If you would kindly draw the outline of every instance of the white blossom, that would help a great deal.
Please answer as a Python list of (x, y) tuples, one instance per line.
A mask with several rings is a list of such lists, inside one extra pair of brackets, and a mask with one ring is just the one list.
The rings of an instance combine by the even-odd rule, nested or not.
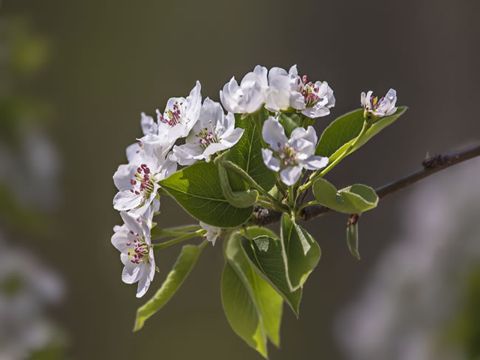
[(380, 98), (372, 96), (374, 92), (370, 91), (361, 93), (361, 104), (364, 108), (367, 114), (371, 114), (376, 117), (380, 117), (389, 116), (393, 114), (397, 111), (396, 103), (397, 99), (396, 90), (390, 88), (385, 97)]
[(134, 163), (139, 161), (137, 157), (142, 157), (145, 150), (150, 153), (161, 158), (165, 157), (173, 145), (175, 141), (165, 136), (160, 136), (159, 131), (159, 127), (156, 121), (150, 116), (143, 113), (141, 115), (141, 127), (144, 136), (135, 143), (127, 147), (126, 152), (128, 162)]
[(250, 72), (244, 76), (240, 84), (240, 86), (233, 76), (230, 81), (224, 85), (223, 90), (220, 91), (220, 98), (223, 105), (226, 110), (233, 113), (239, 113), (243, 114), (248, 113), (252, 113), (260, 109), (265, 102), (268, 87), (267, 72), (267, 68), (257, 65), (252, 73)]
[(270, 169), (276, 172), (280, 172), (280, 177), (283, 183), (290, 186), (296, 183), (299, 179), (303, 169), (312, 170), (317, 170), (325, 167), (328, 163), (328, 158), (314, 155), (317, 142), (317, 136), (313, 127), (309, 126), (306, 130), (300, 127), (295, 129), (291, 134), (290, 139), (287, 138), (283, 127), (276, 118), (270, 117), (265, 122), (262, 130), (262, 134), (264, 139), (270, 147), (269, 149), (262, 149), (262, 154), (265, 165)]
[(206, 231), (205, 235), (204, 235), (207, 240), (207, 241), (211, 242), (213, 247), (215, 245), (216, 241), (220, 236), (222, 232), (222, 229), (220, 228), (209, 225), (203, 222), (200, 222), (200, 226)]
[(125, 212), (120, 212), (121, 216), (124, 222), (123, 225), (114, 227), (114, 234), (111, 239), (112, 244), (116, 249), (120, 251), (120, 259), (124, 266), (122, 277), (123, 282), (129, 284), (138, 283), (136, 296), (140, 298), (146, 293), (154, 277), (155, 271), (155, 262), (150, 235), (150, 228), (148, 224), (150, 220), (143, 217), (133, 217)]
[(140, 216), (146, 213), (152, 205), (154, 209), (159, 207), (154, 203), (159, 187), (158, 182), (176, 171), (176, 163), (167, 158), (160, 158), (154, 154), (152, 154), (147, 151), (142, 151), (134, 157), (133, 161), (128, 164), (124, 164), (119, 166), (113, 177), (114, 183), (119, 191), (115, 196), (113, 200), (114, 208), (119, 211), (128, 211), (134, 216)]
[(243, 134), (244, 129), (239, 128), (235, 128), (235, 119), (232, 113), (225, 114), (220, 104), (211, 100), (207, 97), (202, 106), (199, 119), (186, 139), (185, 144), (174, 147), (173, 152), (174, 157), (180, 165), (190, 165), (194, 163), (198, 160), (203, 160), (210, 161), (211, 156), (214, 154), (232, 147), (237, 143)]
[(306, 75), (299, 77), (296, 64), (287, 71), (281, 68), (275, 67), (271, 69), (268, 74), (268, 79), (269, 85), (266, 103), (266, 108), (272, 111), (284, 111), (294, 109), (311, 118), (317, 118), (330, 114), (330, 110), (335, 104), (335, 98), (333, 94), (333, 90), (329, 87), (328, 83), (319, 81), (313, 82), (309, 81)]
[(201, 84), (197, 81), (195, 86), (186, 98), (180, 97), (174, 97), (169, 99), (163, 114), (157, 108), (157, 124), (151, 124), (150, 120), (145, 120), (144, 130), (155, 131), (155, 129), (159, 132), (150, 137), (150, 141), (156, 140), (162, 143), (166, 142), (173, 145), (177, 139), (182, 138), (187, 136), (199, 118), (202, 100), (201, 97)]

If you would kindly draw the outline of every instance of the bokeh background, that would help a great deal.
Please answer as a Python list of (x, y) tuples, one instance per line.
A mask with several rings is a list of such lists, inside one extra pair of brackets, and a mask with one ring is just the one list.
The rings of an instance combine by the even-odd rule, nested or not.
[[(168, 97), (187, 94), (197, 79), (202, 82), (202, 94), (218, 100), (218, 91), (232, 75), (240, 77), (257, 64), (287, 67), (295, 63), (313, 79), (327, 80), (335, 92), (337, 103), (332, 116), (317, 121), (317, 131), (323, 129), (334, 117), (359, 106), (359, 92), (370, 89), (383, 94), (390, 86), (398, 89), (399, 103), (411, 107), (406, 116), (349, 159), (329, 178), (340, 186), (358, 182), (378, 186), (416, 169), (426, 154), (455, 149), (480, 140), (480, 123), (478, 116), (480, 45), (480, 2), (473, 0), (338, 1), (276, 0), (213, 1), (43, 0), (5, 0), (0, 3), (0, 20), (2, 48), (21, 42), (23, 38), (36, 39), (24, 56), (17, 59), (12, 51), (3, 51), (1, 89), (3, 97), (28, 99), (27, 113), (0, 112), (2, 151), (12, 155), (0, 158), (0, 178), (11, 185), (2, 197), (0, 228), (6, 246), (24, 249), (55, 273), (58, 301), (43, 310), (55, 329), (53, 344), (62, 351), (49, 351), (50, 358), (87, 359), (261, 359), (231, 332), (220, 306), (219, 281), (223, 263), (220, 245), (205, 251), (197, 266), (175, 298), (138, 333), (132, 333), (135, 310), (144, 300), (135, 300), (134, 287), (121, 283), (118, 253), (110, 244), (111, 228), (121, 220), (110, 204), (115, 191), (111, 178), (117, 166), (125, 160), (124, 148), (140, 135), (139, 112), (153, 113), (156, 107), (162, 108)], [(346, 218), (335, 214), (312, 221), (306, 225), (322, 247), (323, 257), (305, 289), (300, 320), (285, 311), (281, 350), (271, 349), (271, 359), (431, 359), (424, 353), (402, 352), (406, 345), (400, 341), (381, 351), (367, 351), (376, 344), (359, 345), (361, 314), (369, 312), (371, 318), (392, 319), (391, 312), (408, 308), (409, 297), (401, 290), (405, 302), (385, 299), (388, 306), (353, 305), (388, 266), (381, 267), (382, 259), (399, 242), (415, 243), (434, 236), (428, 231), (408, 231), (414, 212), (418, 230), (439, 205), (448, 207), (449, 201), (433, 201), (444, 194), (478, 194), (478, 188), (456, 180), (452, 174), (466, 174), (452, 168), (439, 175), (443, 187), (428, 196), (430, 178), (419, 188), (406, 190), (382, 201), (378, 210), (361, 217), (361, 262), (356, 261), (348, 253), (344, 238)], [(190, 222), (189, 218), (172, 201), (164, 200), (160, 223), (166, 227)], [(416, 336), (421, 326), (408, 319), (409, 311), (399, 318), (410, 324), (403, 333), (425, 345), (429, 337)], [(477, 206), (459, 238), (478, 238)], [(12, 158), (26, 151), (40, 177), (35, 178)], [(178, 248), (162, 253), (157, 262), (165, 275), (175, 258)], [(441, 221), (455, 227), (463, 217), (460, 211), (453, 211)], [(474, 348), (445, 359), (474, 359)], [(409, 252), (396, 266), (400, 269), (411, 267)], [(414, 263), (422, 263), (432, 258), (433, 252), (426, 251)], [(430, 286), (427, 281), (410, 289), (414, 294)], [(460, 301), (452, 307), (469, 320)], [(10, 332), (11, 327), (0, 321), (0, 334)], [(479, 178), (480, 164), (466, 176)], [(463, 342), (452, 336), (452, 346), (462, 348)], [(441, 296), (431, 300), (432, 308), (443, 301)], [(150, 292), (159, 286), (162, 276), (157, 276)], [(446, 279), (454, 284), (468, 275)], [(402, 271), (391, 273), (393, 284)], [(24, 140), (34, 133), (38, 142)], [(25, 62), (28, 70), (13, 65)], [(11, 144), (16, 136), (23, 145)], [(471, 336), (469, 341), (474, 344), (480, 337)], [(11, 209), (20, 209), (14, 217)], [(434, 325), (429, 334), (434, 337)]]

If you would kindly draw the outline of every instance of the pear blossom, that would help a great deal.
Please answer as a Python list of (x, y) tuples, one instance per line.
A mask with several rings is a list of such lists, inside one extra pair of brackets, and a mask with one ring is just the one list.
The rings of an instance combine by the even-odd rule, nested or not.
[(185, 145), (175, 146), (173, 150), (173, 157), (177, 160), (180, 165), (190, 165), (194, 163), (198, 160), (205, 160), (209, 162), (212, 155), (232, 147), (237, 143), (243, 134), (244, 129), (239, 128), (235, 128), (235, 119), (232, 113), (225, 115), (223, 109), (219, 103), (206, 98), (202, 106), (199, 119), (186, 139)]
[(260, 109), (265, 102), (268, 87), (267, 70), (264, 66), (257, 65), (252, 72), (250, 72), (244, 76), (240, 84), (240, 86), (233, 76), (230, 81), (224, 85), (223, 90), (220, 91), (220, 98), (223, 105), (226, 110), (233, 113), (239, 113), (243, 114), (248, 113), (252, 113)]
[(135, 143), (127, 147), (126, 152), (127, 158), (129, 162), (137, 162), (137, 157), (141, 157), (146, 148), (150, 153), (160, 157), (165, 157), (166, 155), (173, 145), (174, 141), (170, 140), (168, 137), (159, 135), (159, 127), (156, 121), (151, 116), (141, 113), (141, 126), (144, 136)]
[(333, 90), (329, 87), (328, 83), (319, 81), (313, 82), (309, 81), (306, 75), (299, 77), (296, 65), (290, 68), (288, 74), (285, 69), (275, 67), (271, 69), (268, 74), (269, 85), (266, 103), (266, 108), (272, 111), (284, 111), (293, 109), (298, 111), (310, 118), (317, 118), (330, 114), (330, 110), (335, 104), (335, 98), (333, 94)]
[(143, 217), (132, 217), (129, 213), (121, 212), (120, 214), (124, 222), (123, 225), (114, 227), (114, 233), (111, 239), (111, 243), (116, 249), (120, 251), (120, 259), (124, 266), (122, 273), (122, 282), (129, 284), (138, 283), (136, 296), (140, 298), (146, 293), (153, 279), (156, 270), (153, 249), (151, 244), (150, 229), (148, 225), (148, 220)]
[[(157, 124), (151, 123), (149, 118), (145, 123), (145, 129), (153, 132), (153, 136), (144, 140), (165, 142), (173, 144), (178, 139), (187, 136), (199, 118), (202, 103), (201, 94), (201, 85), (198, 80), (195, 86), (186, 98), (180, 97), (174, 97), (169, 99), (163, 114), (157, 108)], [(155, 134), (155, 129), (158, 132)]]
[(123, 164), (119, 166), (113, 177), (114, 183), (119, 191), (115, 196), (113, 200), (114, 208), (119, 211), (129, 211), (132, 216), (140, 216), (146, 213), (151, 206), (153, 211), (158, 210), (158, 205), (155, 201), (159, 187), (158, 182), (176, 171), (176, 163), (167, 158), (160, 158), (146, 151), (143, 151), (135, 156), (134, 160), (128, 164)]
[(205, 235), (204, 235), (207, 240), (207, 241), (211, 242), (213, 247), (215, 245), (216, 241), (220, 236), (222, 232), (222, 229), (220, 228), (209, 225), (203, 222), (199, 222), (200, 226), (206, 231)]
[(382, 117), (389, 116), (393, 114), (397, 111), (397, 107), (395, 106), (397, 99), (396, 90), (391, 88), (384, 97), (380, 98), (372, 96), (374, 92), (370, 91), (361, 93), (361, 104), (364, 108), (366, 116), (370, 114), (376, 117)]
[(313, 127), (311, 125), (306, 129), (300, 127), (295, 129), (291, 134), (290, 139), (287, 138), (283, 127), (276, 118), (270, 117), (265, 121), (262, 131), (262, 136), (270, 148), (266, 149), (262, 149), (262, 154), (265, 165), (270, 169), (276, 172), (280, 172), (280, 178), (285, 185), (292, 186), (299, 180), (303, 169), (312, 170), (317, 170), (325, 167), (328, 163), (328, 158), (314, 155), (317, 142), (317, 136)]

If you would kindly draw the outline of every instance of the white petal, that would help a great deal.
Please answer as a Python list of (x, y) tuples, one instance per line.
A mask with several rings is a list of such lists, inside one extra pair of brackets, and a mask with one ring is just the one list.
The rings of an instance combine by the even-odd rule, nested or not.
[(207, 163), (211, 160), (211, 156), (219, 152), (227, 149), (228, 147), (225, 143), (221, 142), (219, 143), (213, 143), (207, 146), (207, 147), (203, 153), (197, 158), (200, 159), (205, 159)]
[(221, 138), (225, 138), (231, 135), (235, 128), (235, 119), (234, 114), (229, 112), (227, 115), (223, 116), (221, 120), (217, 124), (216, 128), (215, 129), (215, 134)]
[(139, 142), (137, 142), (130, 145), (126, 148), (126, 153), (127, 159), (129, 163), (136, 162), (141, 155), (141, 153), (143, 150)]
[[(158, 181), (165, 179), (174, 173), (177, 169), (177, 163), (170, 158), (170, 156), (167, 157), (167, 158), (162, 164), (159, 171), (155, 176), (155, 180)], [(155, 193), (156, 191), (156, 186), (155, 188)]]
[(221, 137), (221, 142), (226, 145), (227, 145), (227, 149), (235, 145), (240, 139), (243, 135), (245, 130), (241, 128), (236, 128), (227, 136)]
[(296, 63), (295, 65), (291, 66), (289, 70), (289, 75), (293, 77), (299, 76), (298, 75), (298, 71)]
[(153, 134), (157, 134), (158, 132), (158, 128), (157, 124), (152, 117), (145, 114), (146, 113), (141, 113), (141, 125), (144, 135)]
[(136, 297), (139, 298), (143, 297), (145, 295), (149, 288), (151, 283), (151, 281), (148, 277), (144, 276), (143, 276), (139, 278), (137, 288)]
[(202, 103), (201, 92), (201, 85), (199, 81), (197, 81), (195, 87), (191, 91), (189, 95), (186, 100), (186, 132), (183, 136), (187, 136), (190, 131), (194, 126), (198, 120), (200, 115)]
[(174, 158), (180, 165), (185, 166), (191, 165), (195, 163), (198, 156), (203, 153), (203, 149), (201, 145), (197, 143), (188, 143), (183, 145), (178, 146), (174, 146), (173, 150), (173, 154)]
[(281, 148), (286, 144), (288, 140), (285, 134), (284, 128), (279, 122), (279, 121), (272, 117), (269, 117), (264, 123), (262, 130), (262, 134), (263, 138), (270, 146), (274, 151), (278, 151)]
[(201, 130), (205, 128), (209, 129), (211, 131), (215, 129), (217, 123), (221, 123), (224, 116), (223, 109), (219, 103), (212, 100), (208, 98), (206, 98), (203, 103), (201, 109), (199, 119), (195, 126), (195, 130)]
[(330, 111), (328, 107), (325, 107), (318, 103), (314, 105), (314, 107), (307, 108), (301, 111), (303, 115), (313, 119), (320, 117), (326, 116), (330, 114)]
[(127, 284), (132, 284), (138, 281), (139, 280), (140, 272), (140, 267), (136, 264), (134, 264), (129, 261), (125, 264), (123, 271), (122, 272), (122, 281)]
[(144, 229), (142, 226), (141, 220), (129, 213), (125, 212), (121, 212), (120, 215), (121, 216), (124, 223), (128, 229), (136, 234), (142, 235), (143, 236), (145, 232), (144, 233)]
[(136, 208), (142, 204), (143, 200), (143, 196), (133, 193), (129, 190), (125, 190), (117, 193), (114, 198), (113, 203), (114, 209), (121, 211), (127, 211)]
[(150, 162), (154, 163), (158, 163), (158, 160), (164, 159), (166, 155), (173, 145), (177, 138), (175, 139), (168, 134), (164, 132), (160, 133), (162, 134), (156, 135), (152, 134), (148, 134), (140, 139), (144, 153), (143, 157), (149, 157), (151, 158)]
[(128, 242), (129, 243), (130, 239), (128, 235), (129, 233), (127, 228), (125, 225), (118, 227), (114, 234), (113, 234), (111, 238), (111, 242), (114, 247), (121, 252), (123, 252), (127, 247)]
[(237, 105), (232, 97), (234, 93), (238, 92), (239, 88), (239, 86), (237, 82), (234, 77), (232, 77), (229, 82), (224, 85), (223, 90), (220, 91), (220, 96), (221, 102), (225, 109), (230, 112), (235, 113), (236, 113), (237, 109)]
[(297, 152), (301, 153), (307, 157), (314, 154), (316, 146), (317, 140), (317, 136), (313, 127), (309, 126), (306, 130), (300, 127), (293, 130), (290, 138), (289, 143)]
[(281, 68), (275, 67), (269, 70), (268, 76), (269, 86), (266, 99), (266, 108), (272, 111), (277, 111), (284, 110), (288, 109), (290, 105), (291, 85), (291, 79), (287, 72)]
[(309, 170), (317, 170), (323, 168), (327, 165), (329, 161), (327, 157), (316, 156), (314, 155), (308, 158), (302, 162), (303, 167)]
[(299, 179), (301, 175), (302, 171), (302, 167), (300, 166), (291, 166), (284, 169), (280, 172), (280, 177), (283, 183), (287, 185), (287, 186), (291, 186), (295, 184)]
[(269, 149), (262, 149), (262, 154), (263, 160), (266, 166), (270, 169), (276, 172), (280, 171), (280, 160), (273, 156), (273, 152)]
[(131, 164), (121, 164), (116, 171), (113, 176), (114, 183), (118, 190), (121, 191), (128, 190), (132, 187), (130, 182), (135, 172), (136, 168), (136, 166)]
[(207, 230), (205, 236), (207, 240), (208, 241), (212, 243), (212, 246), (214, 246), (216, 241), (219, 237), (221, 235), (222, 229), (220, 228), (214, 227), (200, 221), (200, 225), (203, 229)]
[(296, 91), (294, 92), (292, 92), (290, 99), (290, 106), (295, 109), (298, 110), (304, 110), (306, 106), (304, 97), (300, 92)]

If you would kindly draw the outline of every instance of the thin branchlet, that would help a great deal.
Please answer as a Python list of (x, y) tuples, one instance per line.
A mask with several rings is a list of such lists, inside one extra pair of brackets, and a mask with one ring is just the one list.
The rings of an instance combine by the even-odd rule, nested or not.
[[(480, 143), (461, 151), (437, 155), (429, 157), (422, 161), (422, 168), (410, 174), (390, 183), (375, 189), (380, 199), (392, 193), (396, 192), (440, 171), (473, 158), (480, 156)], [(277, 212), (261, 208), (256, 208), (251, 221), (252, 224), (264, 226), (279, 221), (281, 214)], [(322, 206), (315, 205), (304, 208), (300, 213), (300, 219), (307, 221), (330, 212), (330, 209)]]

